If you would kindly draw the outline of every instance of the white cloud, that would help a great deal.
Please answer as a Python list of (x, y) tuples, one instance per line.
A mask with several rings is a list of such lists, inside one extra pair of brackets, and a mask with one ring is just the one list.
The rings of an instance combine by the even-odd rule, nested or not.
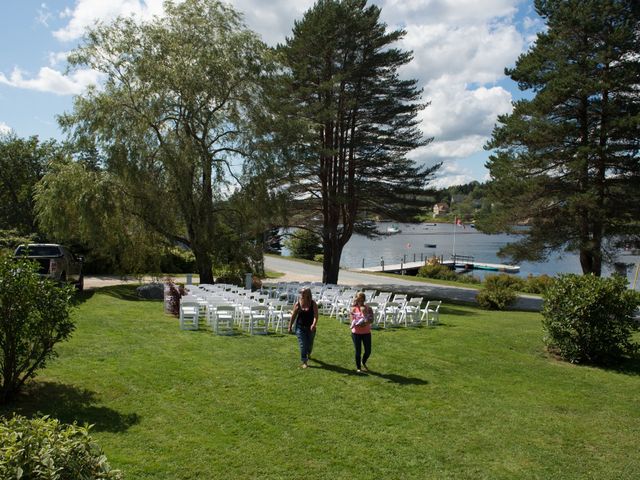
[(515, 15), (520, 0), (389, 0), (379, 2), (382, 7), (382, 16), (390, 24), (405, 24), (409, 23), (432, 24), (443, 24), (443, 23), (460, 25), (479, 24), (485, 23), (497, 17), (506, 17)]
[(70, 11), (67, 9), (60, 14), (60, 18), (69, 18), (68, 24), (62, 28), (53, 32), (54, 37), (62, 41), (71, 41), (76, 40), (82, 37), (88, 27), (93, 26), (96, 21), (108, 21), (114, 19), (119, 16), (128, 16), (133, 15), (138, 18), (143, 19), (148, 19), (155, 15), (161, 14), (163, 10), (162, 4), (163, 0), (111, 0), (107, 1), (101, 0), (77, 0), (74, 8)]
[(70, 75), (64, 75), (58, 71), (48, 67), (42, 67), (36, 76), (31, 78), (25, 77), (24, 72), (17, 68), (14, 69), (9, 77), (0, 72), (0, 84), (5, 84), (13, 87), (52, 93), (59, 95), (69, 95), (78, 94), (85, 90), (89, 85), (98, 84), (100, 79), (100, 74), (92, 70), (79, 70), (74, 72)]
[(478, 179), (474, 177), (474, 176), (471, 170), (462, 166), (457, 162), (451, 162), (442, 166), (441, 168), (437, 173), (435, 178), (430, 183), (428, 186), (441, 189), (454, 185), (462, 185)]
[(62, 51), (58, 52), (50, 52), (48, 56), (49, 60), (49, 64), (52, 68), (62, 64), (65, 64), (68, 56), (71, 52), (69, 51)]
[(486, 137), (490, 135), (498, 115), (511, 112), (511, 94), (500, 86), (470, 88), (464, 84), (454, 82), (445, 76), (440, 79), (429, 83), (425, 88), (424, 96), (431, 101), (430, 106), (423, 110), (420, 114), (422, 129), (426, 136), (435, 138), (437, 142), (449, 141), (472, 136), (481, 136)]
[(10, 126), (5, 123), (1, 121), (0, 122), (0, 135), (2, 135), (9, 134), (12, 130)]
[(292, 30), (295, 20), (300, 20), (305, 12), (314, 5), (314, 0), (298, 0), (295, 2), (288, 0), (272, 0), (268, 2), (262, 2), (254, 0), (233, 0), (229, 2), (236, 9), (244, 14), (245, 23), (253, 30), (257, 32), (267, 44), (274, 46), (279, 43), (284, 43), (286, 37), (291, 35)]
[[(504, 78), (504, 67), (511, 66), (544, 26), (524, 0), (371, 0), (382, 8), (382, 19), (392, 28), (404, 28), (408, 32), (398, 47), (414, 51), (414, 61), (403, 68), (402, 75), (408, 78), (416, 78), (424, 89), (423, 99), (432, 105), (421, 113), (422, 128), (426, 136), (436, 137), (432, 144), (413, 153), (412, 157), (422, 162), (433, 163), (438, 161), (457, 162), (481, 152), (490, 135), (497, 116), (511, 111), (511, 93), (496, 84)], [(67, 24), (53, 33), (56, 38), (65, 41), (78, 40), (97, 20), (109, 21), (120, 15), (132, 15), (144, 20), (163, 13), (162, 0), (76, 0), (72, 8), (58, 13)], [(291, 33), (293, 25), (313, 4), (315, 0), (274, 0), (267, 2), (256, 0), (228, 0), (236, 9), (244, 14), (245, 22), (270, 45), (283, 42)], [(77, 93), (88, 78), (80, 77), (80, 72), (65, 81), (61, 74), (51, 69), (42, 69), (37, 77), (26, 81), (20, 72), (8, 79), (0, 75), (0, 82), (26, 85), (43, 90), (60, 92)], [(472, 176), (471, 172), (442, 171), (456, 181)], [(63, 52), (50, 55), (51, 66), (55, 67), (63, 56)], [(515, 18), (519, 7), (525, 15), (517, 25)]]
[(49, 25), (49, 21), (53, 15), (45, 3), (42, 3), (37, 11), (36, 21), (46, 27), (50, 26)]

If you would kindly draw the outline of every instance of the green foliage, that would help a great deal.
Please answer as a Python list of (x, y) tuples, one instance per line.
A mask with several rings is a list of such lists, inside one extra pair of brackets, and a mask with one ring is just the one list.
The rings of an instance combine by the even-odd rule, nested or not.
[(63, 157), (63, 149), (54, 141), (40, 142), (36, 135), (27, 139), (18, 138), (14, 133), (0, 134), (0, 228), (15, 231), (19, 235), (37, 235), (39, 231), (36, 221), (34, 194), (34, 187), (46, 172), (48, 163), (52, 160)]
[(603, 263), (610, 259), (609, 240), (629, 239), (640, 234), (640, 197), (637, 192), (640, 175), (638, 123), (640, 112), (640, 98), (637, 94), (640, 5), (636, 0), (568, 1), (539, 0), (535, 3), (537, 12), (546, 22), (547, 28), (539, 33), (535, 42), (507, 73), (521, 88), (533, 94), (515, 102), (513, 112), (499, 117), (491, 140), (485, 148), (494, 152), (486, 166), (490, 169), (489, 199), (496, 207), (478, 220), (477, 225), (487, 232), (510, 231), (519, 223), (524, 222), (529, 226), (520, 240), (502, 249), (501, 253), (517, 260), (542, 260), (555, 250), (579, 252), (583, 272), (601, 275)]
[(195, 257), (191, 251), (179, 248), (170, 248), (165, 250), (164, 254), (160, 257), (160, 268), (163, 273), (192, 273), (196, 271), (195, 261)]
[(120, 471), (111, 469), (101, 448), (94, 442), (89, 434), (90, 426), (64, 425), (57, 420), (46, 417), (29, 419), (21, 416), (15, 416), (9, 419), (5, 418), (0, 419), (0, 478), (7, 479), (50, 480), (110, 479), (115, 480), (123, 478)]
[(12, 254), (19, 245), (23, 244), (34, 243), (35, 239), (35, 235), (25, 235), (19, 234), (17, 230), (13, 229), (8, 230), (0, 230), (0, 254), (5, 253)]
[(45, 367), (48, 360), (56, 355), (54, 348), (56, 344), (69, 338), (75, 327), (70, 315), (73, 285), (59, 285), (49, 280), (41, 279), (38, 273), (39, 264), (21, 258), (17, 259), (3, 254), (0, 258), (0, 403), (11, 399), (29, 378), (33, 378), (38, 370)]
[(435, 263), (431, 264), (426, 264), (419, 269), (417, 275), (419, 277), (432, 278), (436, 279), (449, 280), (457, 280), (458, 276), (455, 271), (451, 269), (446, 266), (439, 263)]
[(616, 276), (609, 278), (599, 278), (592, 275), (579, 276), (572, 274), (565, 274), (559, 276), (546, 292), (543, 310), (543, 325), (545, 332), (545, 342), (551, 350), (572, 363), (606, 363), (637, 351), (638, 345), (632, 342), (632, 335), (638, 328), (631, 316), (640, 302), (638, 293), (627, 289), (626, 279)]
[(505, 273), (497, 274), (486, 275), (484, 281), (486, 288), (507, 288), (516, 291), (523, 291), (524, 289), (525, 281), (521, 278), (514, 275), (510, 275)]
[(215, 268), (213, 272), (215, 280), (215, 283), (221, 283), (234, 285), (239, 286), (244, 286), (244, 276), (245, 272), (237, 268), (233, 268), (232, 266), (224, 266), (222, 267)]
[(504, 310), (514, 303), (517, 297), (515, 292), (512, 286), (509, 286), (508, 282), (504, 282), (492, 280), (493, 281), (488, 282), (483, 289), (479, 291), (476, 297), (478, 304), (483, 308), (490, 310)]
[(285, 247), (290, 251), (293, 257), (311, 260), (317, 255), (323, 252), (320, 238), (314, 231), (300, 229), (294, 232), (284, 243)]
[(550, 288), (554, 281), (554, 278), (545, 274), (536, 276), (529, 274), (525, 280), (524, 285), (522, 291), (528, 293), (543, 294)]
[[(122, 218), (132, 222), (132, 239), (149, 238), (148, 231), (163, 238), (167, 245), (183, 244), (190, 247), (196, 258), (196, 265), (202, 282), (212, 283), (212, 269), (219, 245), (226, 247), (235, 244), (224, 236), (227, 231), (234, 232), (244, 242), (255, 234), (253, 226), (245, 228), (243, 222), (219, 228), (233, 212), (224, 213), (232, 184), (237, 184), (238, 162), (259, 157), (256, 145), (262, 134), (257, 130), (265, 113), (264, 108), (263, 80), (273, 70), (273, 62), (265, 44), (243, 24), (240, 14), (227, 4), (213, 0), (187, 0), (183, 2), (168, 1), (164, 3), (165, 16), (139, 22), (131, 18), (119, 18), (108, 24), (98, 24), (87, 33), (85, 40), (69, 57), (72, 68), (90, 68), (105, 75), (103, 88), (89, 90), (76, 98), (73, 112), (60, 118), (62, 125), (84, 151), (97, 151), (108, 180), (116, 186), (115, 201), (123, 201)], [(102, 209), (96, 213), (109, 216), (110, 210)], [(254, 170), (263, 173), (268, 170), (261, 165)]]
[(322, 254), (316, 254), (315, 256), (314, 254), (313, 260), (314, 262), (323, 263), (324, 259), (324, 255)]

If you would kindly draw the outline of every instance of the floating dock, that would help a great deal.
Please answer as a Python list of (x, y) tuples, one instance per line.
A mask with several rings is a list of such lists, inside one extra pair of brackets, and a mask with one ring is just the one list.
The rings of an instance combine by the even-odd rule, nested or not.
[[(473, 270), (474, 269), (480, 270), (495, 271), (514, 274), (520, 272), (520, 267), (516, 265), (500, 264), (489, 263), (470, 261), (464, 261), (459, 259), (455, 261), (451, 260), (440, 261), (440, 263), (450, 268)], [(410, 262), (394, 264), (388, 264), (358, 269), (358, 271), (373, 273), (379, 272), (392, 273), (398, 273), (415, 274), (425, 263), (423, 260), (416, 262)]]

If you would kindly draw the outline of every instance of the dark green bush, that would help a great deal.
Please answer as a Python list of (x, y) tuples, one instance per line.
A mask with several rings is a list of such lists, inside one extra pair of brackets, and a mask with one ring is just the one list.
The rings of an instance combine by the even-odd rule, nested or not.
[(312, 260), (316, 254), (322, 254), (321, 239), (315, 232), (300, 229), (293, 233), (291, 237), (286, 240), (284, 244), (293, 257)]
[(516, 299), (516, 294), (512, 287), (507, 286), (498, 282), (490, 282), (485, 285), (485, 288), (479, 291), (476, 298), (480, 307), (491, 310), (504, 310), (514, 303)]
[(192, 251), (179, 248), (170, 248), (165, 251), (160, 258), (160, 270), (165, 273), (191, 273), (197, 270), (194, 253)]
[(57, 420), (46, 417), (30, 419), (15, 415), (12, 419), (0, 419), (0, 478), (5, 479), (53, 480), (104, 479), (123, 479), (120, 471), (111, 469), (100, 447), (90, 438), (88, 426), (64, 425)]
[(626, 279), (618, 276), (603, 278), (587, 275), (564, 274), (557, 277), (544, 296), (543, 317), (543, 327), (545, 331), (545, 341), (549, 349), (572, 363), (607, 363), (627, 354), (636, 352), (639, 345), (632, 343), (632, 335), (638, 328), (632, 318), (632, 314), (640, 302), (639, 294), (628, 289)]
[(36, 375), (38, 370), (44, 368), (49, 359), (55, 356), (54, 345), (69, 338), (75, 327), (70, 315), (73, 286), (67, 285), (59, 285), (50, 280), (42, 279), (37, 272), (39, 267), (37, 263), (23, 258), (16, 259), (8, 255), (0, 255), (0, 403), (8, 400), (18, 392), (25, 382)]

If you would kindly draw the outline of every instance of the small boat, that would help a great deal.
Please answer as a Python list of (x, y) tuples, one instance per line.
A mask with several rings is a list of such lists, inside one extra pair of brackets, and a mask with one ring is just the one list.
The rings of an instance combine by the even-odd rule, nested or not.
[(427, 248), (435, 248), (438, 246), (435, 244), (424, 244), (424, 247)]
[(388, 234), (396, 234), (401, 233), (401, 230), (395, 225), (387, 227), (386, 232)]

